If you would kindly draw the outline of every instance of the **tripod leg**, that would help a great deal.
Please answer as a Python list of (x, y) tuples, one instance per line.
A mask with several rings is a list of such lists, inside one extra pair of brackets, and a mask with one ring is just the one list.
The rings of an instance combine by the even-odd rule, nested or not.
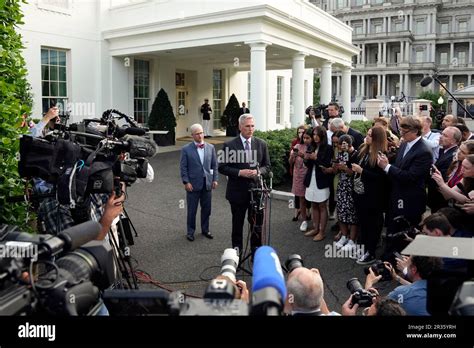
[(116, 263), (120, 272), (121, 280), (124, 278), (127, 283), (128, 286), (131, 290), (132, 286), (132, 285), (128, 276), (126, 266), (124, 260), (122, 256), (122, 252), (119, 247), (118, 243), (112, 230), (109, 230), (109, 238), (111, 242), (111, 245), (113, 249), (113, 254), (114, 260)]
[(130, 274), (126, 275), (132, 279), (133, 280), (134, 288), (138, 290), (138, 286), (136, 277), (133, 271), (133, 270), (130, 258), (129, 246), (127, 244), (125, 234), (123, 229), (123, 225), (120, 219), (119, 219), (117, 227), (117, 229), (119, 233), (119, 238), (123, 243), (124, 248), (123, 249), (127, 251), (124, 253), (122, 249), (119, 248), (121, 250), (123, 257), (124, 262), (129, 265)]
[(132, 227), (133, 230), (135, 234), (135, 237), (138, 237), (138, 235), (137, 231), (132, 222), (128, 213), (126, 211), (124, 206), (123, 208), (123, 212), (126, 217), (127, 217), (131, 227)]

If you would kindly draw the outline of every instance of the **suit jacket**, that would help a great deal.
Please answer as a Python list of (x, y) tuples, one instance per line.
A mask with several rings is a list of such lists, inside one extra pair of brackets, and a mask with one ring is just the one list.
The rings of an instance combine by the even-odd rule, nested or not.
[(352, 136), (354, 140), (353, 145), (354, 149), (358, 150), (361, 144), (362, 145), (364, 142), (364, 137), (361, 133), (356, 130), (352, 128), (349, 128), (347, 134)]
[(195, 142), (191, 142), (183, 147), (181, 151), (180, 168), (180, 173), (183, 184), (189, 183), (193, 186), (194, 190), (200, 190), (203, 186), (205, 179), (206, 183), (206, 190), (211, 190), (212, 181), (218, 181), (217, 158), (215, 149), (213, 145), (208, 143), (204, 143), (204, 162), (202, 165)]
[[(255, 169), (255, 164), (252, 165), (242, 160), (242, 156), (245, 152), (240, 136), (237, 137), (225, 143), (219, 157), (219, 172), (228, 177), (226, 192), (226, 198), (230, 203), (241, 204), (245, 204), (250, 202), (250, 194), (249, 189), (257, 182), (253, 179), (244, 178), (238, 176), (240, 169)], [(264, 141), (255, 137), (251, 137), (251, 152), (256, 151), (257, 160), (261, 174), (264, 175), (270, 170), (270, 158), (267, 145)]]
[(242, 108), (242, 107), (238, 110), (240, 110), (240, 115), (248, 113), (250, 113), (249, 109), (247, 108)]
[(448, 169), (453, 160), (453, 158), (458, 148), (459, 147), (455, 146), (445, 151), (443, 150), (445, 149), (440, 149), (439, 154), (438, 160), (436, 161), (435, 165), (441, 173), (445, 182), (447, 179), (447, 175), (446, 177), (447, 171)]
[(316, 183), (318, 188), (321, 189), (329, 187), (332, 181), (331, 176), (322, 172), (320, 165), (327, 168), (331, 167), (331, 162), (333, 155), (333, 151), (331, 146), (327, 145), (320, 147), (316, 160), (309, 160), (305, 161), (305, 165), (307, 166), (308, 170), (305, 177), (304, 182), (305, 186), (308, 187), (310, 186), (312, 174), (313, 167), (315, 166), (316, 176)]
[(407, 143), (405, 142), (401, 145), (394, 164), (389, 169), (388, 175), (391, 182), (391, 198), (392, 212), (394, 216), (403, 215), (410, 217), (421, 215), (426, 209), (426, 182), (432, 162), (432, 151), (421, 137), (412, 147), (403, 158), (403, 156)]

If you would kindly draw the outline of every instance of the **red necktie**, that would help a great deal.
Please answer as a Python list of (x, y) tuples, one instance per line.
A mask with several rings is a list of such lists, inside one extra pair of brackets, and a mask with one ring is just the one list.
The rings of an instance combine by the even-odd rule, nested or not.
[(204, 147), (204, 143), (200, 144), (196, 144), (197, 148), (199, 148), (203, 149)]

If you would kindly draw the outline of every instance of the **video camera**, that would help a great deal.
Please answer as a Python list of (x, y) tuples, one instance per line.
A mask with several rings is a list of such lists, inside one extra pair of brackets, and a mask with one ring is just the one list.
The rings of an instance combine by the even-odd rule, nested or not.
[(381, 275), (382, 276), (381, 281), (388, 281), (392, 280), (392, 277), (390, 272), (385, 266), (384, 262), (381, 260), (376, 260), (374, 264), (368, 267), (364, 268), (364, 272), (366, 276), (370, 273), (370, 269), (372, 269), (373, 273), (377, 276)]
[(0, 225), (0, 248), (7, 253), (0, 260), (0, 315), (21, 315), (41, 313), (57, 315), (95, 315), (102, 305), (99, 295), (99, 291), (112, 285), (115, 281), (115, 273), (113, 258), (113, 253), (109, 244), (101, 241), (93, 241), (100, 232), (101, 224), (90, 221), (65, 230), (57, 236), (47, 235), (32, 235), (19, 231), (15, 226)]
[(241, 291), (235, 284), (234, 278), (239, 260), (235, 249), (225, 249), (221, 259), (221, 272), (220, 276), (212, 280), (206, 290), (203, 299), (190, 298), (178, 290), (170, 294), (161, 290), (138, 291), (134, 290), (108, 290), (104, 292), (103, 298), (111, 315), (162, 315), (185, 316), (198, 315), (227, 316), (268, 315), (281, 315), (286, 297), (286, 287), (279, 259), (274, 250), (268, 246), (262, 246), (256, 250), (253, 264), (252, 297), (250, 305), (240, 298)]
[(328, 107), (328, 105), (322, 104), (321, 104), (317, 106), (311, 106), (313, 105), (308, 106), (305, 111), (306, 115), (310, 116), (310, 118), (313, 113), (316, 119), (320, 118), (324, 118), (325, 119), (329, 118)]
[[(146, 129), (140, 128), (126, 115), (114, 110), (107, 110), (103, 114), (101, 119), (85, 120), (78, 124), (74, 124), (68, 127), (63, 127), (46, 138), (35, 138), (25, 135), (20, 140), (20, 151), (19, 172), (20, 176), (25, 178), (38, 177), (49, 183), (57, 185), (59, 203), (74, 206), (84, 201), (88, 193), (111, 193), (114, 187), (119, 194), (118, 180), (129, 186), (139, 178), (147, 177), (148, 162), (147, 158), (152, 157), (157, 153), (157, 147), (153, 140), (145, 138)], [(115, 120), (125, 118), (132, 127), (119, 126)], [(115, 118), (114, 114), (120, 115)]]

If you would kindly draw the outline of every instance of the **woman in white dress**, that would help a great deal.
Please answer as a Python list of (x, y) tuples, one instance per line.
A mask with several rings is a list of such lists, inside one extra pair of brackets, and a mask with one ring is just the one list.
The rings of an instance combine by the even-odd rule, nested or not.
[(324, 126), (319, 126), (312, 129), (313, 142), (309, 147), (304, 156), (305, 164), (308, 168), (304, 183), (306, 187), (305, 196), (306, 200), (312, 202), (312, 211), (313, 229), (304, 234), (307, 236), (313, 237), (313, 241), (322, 241), (325, 237), (325, 232), (328, 218), (327, 201), (329, 197), (329, 186), (331, 183), (330, 177), (326, 174), (332, 173), (331, 164), (332, 154), (333, 152), (332, 147), (328, 145), (327, 138), (327, 132)]

